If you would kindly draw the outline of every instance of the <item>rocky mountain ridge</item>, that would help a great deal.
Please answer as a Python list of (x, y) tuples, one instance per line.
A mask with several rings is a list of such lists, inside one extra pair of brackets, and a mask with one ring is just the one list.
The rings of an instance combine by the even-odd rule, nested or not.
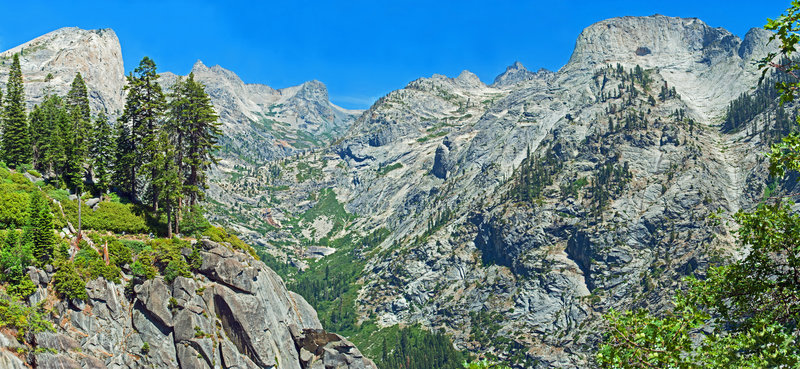
[[(237, 214), (265, 214), (291, 226), (277, 228), (245, 216), (247, 223), (223, 216), (248, 237), (302, 270), (307, 249), (355, 233), (366, 234), (382, 226), (392, 231), (375, 252), (368, 249), (355, 303), (360, 318), (383, 326), (418, 323), (450, 334), (459, 348), (494, 356), (520, 367), (587, 367), (602, 313), (610, 308), (648, 307), (657, 310), (667, 305), (682, 276), (702, 272), (709, 265), (730, 256), (735, 242), (728, 227), (709, 224), (706, 217), (721, 210), (728, 215), (759, 202), (768, 183), (761, 153), (769, 143), (772, 110), (753, 116), (745, 129), (732, 133), (719, 130), (730, 101), (753, 90), (761, 74), (752, 62), (767, 54), (769, 32), (753, 28), (743, 40), (723, 29), (710, 27), (701, 20), (658, 16), (613, 18), (588, 27), (579, 37), (571, 61), (557, 72), (530, 73), (516, 62), (489, 87), (467, 72), (454, 79), (439, 75), (418, 79), (378, 100), (328, 152), (314, 153), (278, 164), (271, 163), (230, 184), (230, 191), (258, 201), (238, 205)], [(312, 217), (322, 188), (332, 188), (339, 203), (357, 218), (338, 228), (329, 216)]]
[[(326, 86), (318, 81), (310, 81), (299, 85), (276, 90), (266, 85), (245, 83), (234, 73), (219, 66), (208, 67), (198, 60), (191, 70), (197, 80), (204, 84), (223, 125), (222, 158), (244, 165), (251, 163), (260, 163), (282, 157), (298, 151), (324, 146), (330, 141), (340, 136), (360, 112), (343, 109), (330, 102)], [(169, 72), (161, 73), (161, 81), (167, 87), (171, 86), (179, 76)]]

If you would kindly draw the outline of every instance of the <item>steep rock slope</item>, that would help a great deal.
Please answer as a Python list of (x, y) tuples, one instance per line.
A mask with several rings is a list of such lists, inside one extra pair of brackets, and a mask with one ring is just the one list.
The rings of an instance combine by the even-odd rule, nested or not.
[(48, 93), (63, 95), (67, 92), (76, 73), (80, 72), (86, 83), (89, 94), (91, 107), (94, 112), (103, 112), (110, 116), (114, 116), (122, 110), (124, 103), (124, 94), (123, 87), (125, 83), (121, 49), (119, 41), (114, 31), (110, 29), (92, 30), (84, 30), (74, 27), (66, 27), (49, 33), (4, 52), (0, 53), (0, 85), (4, 88), (13, 54), (19, 53), (26, 95), (29, 107), (42, 101)]
[[(263, 84), (246, 84), (234, 73), (219, 66), (208, 67), (198, 60), (191, 70), (197, 80), (204, 84), (223, 125), (222, 153), (224, 158), (247, 166), (286, 156), (295, 152), (324, 146), (342, 134), (360, 112), (343, 109), (330, 102), (326, 86), (318, 81), (309, 81), (300, 85), (277, 90)], [(167, 71), (161, 75), (161, 81), (166, 86), (171, 86), (179, 76)]]
[[(360, 369), (375, 368), (374, 364), (346, 339), (323, 330), (315, 312), (302, 297), (287, 290), (281, 279), (261, 262), (226, 245), (202, 239), (199, 253), (203, 261), (193, 278), (178, 277), (169, 284), (160, 276), (135, 286), (132, 291), (101, 278), (90, 281), (87, 285), (88, 301), (56, 299), (52, 291), (52, 273), (32, 268), (27, 272), (39, 289), (30, 299), (31, 305), (40, 302), (53, 311), (51, 318), (58, 328), (56, 333), (46, 332), (28, 334), (34, 348), (24, 359), (30, 365), (40, 368), (292, 368), (301, 369), (331, 367)], [(19, 345), (16, 340), (0, 333), (0, 360), (5, 360), (9, 367), (24, 367), (23, 359), (11, 354)]]
[[(489, 87), (467, 71), (456, 78), (437, 76), (416, 80), (378, 100), (327, 153), (313, 153), (289, 162), (271, 163), (232, 183), (231, 191), (259, 200), (237, 206), (237, 213), (264, 215), (264, 222), (245, 224), (226, 218), (278, 256), (284, 255), (301, 269), (309, 249), (353, 231), (365, 234), (381, 226), (393, 231), (376, 251), (367, 252), (356, 308), (362, 318), (383, 326), (399, 323), (418, 323), (450, 333), (460, 348), (497, 356), (520, 367), (584, 367), (597, 340), (598, 316), (609, 308), (665, 307), (683, 275), (698, 272), (729, 255), (734, 241), (727, 226), (708, 223), (707, 216), (720, 210), (728, 214), (759, 202), (767, 183), (761, 155), (768, 142), (757, 132), (771, 129), (764, 115), (753, 118), (746, 130), (725, 134), (718, 129), (730, 101), (755, 87), (759, 74), (752, 62), (766, 54), (767, 31), (753, 29), (742, 40), (724, 29), (710, 27), (700, 20), (653, 16), (616, 18), (594, 24), (581, 34), (570, 62), (558, 72), (531, 73), (515, 63)], [(359, 216), (344, 228), (321, 227), (329, 218), (309, 216), (323, 187), (331, 187), (346, 210)]]

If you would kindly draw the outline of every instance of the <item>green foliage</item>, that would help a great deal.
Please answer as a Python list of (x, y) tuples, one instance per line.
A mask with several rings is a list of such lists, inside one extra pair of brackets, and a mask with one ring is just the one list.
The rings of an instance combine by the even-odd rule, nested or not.
[[(779, 106), (779, 94), (775, 87), (776, 84), (789, 82), (794, 78), (784, 73), (776, 73), (765, 81), (759, 84), (755, 91), (751, 93), (744, 93), (729, 104), (722, 127), (722, 132), (736, 132), (744, 128), (744, 124), (770, 108), (774, 108)], [(785, 113), (779, 113), (775, 123), (782, 127), (791, 128), (791, 120), (787, 118)], [(790, 132), (783, 132), (784, 135)]]
[(585, 178), (587, 177), (582, 177), (577, 180), (566, 186), (561, 186), (562, 200), (570, 197), (577, 197), (580, 190), (590, 182)]
[(31, 196), (29, 230), (32, 235), (33, 247), (33, 254), (39, 266), (43, 266), (49, 263), (53, 257), (56, 241), (54, 232), (53, 217), (48, 202), (40, 192), (34, 192), (33, 196)]
[(76, 272), (81, 275), (83, 280), (92, 280), (101, 277), (109, 281), (116, 283), (120, 283), (120, 269), (113, 263), (106, 265), (100, 254), (93, 248), (85, 244), (76, 255), (74, 259), (74, 264), (76, 268)]
[(8, 190), (8, 186), (0, 185), (0, 225), (10, 228), (20, 228), (26, 224), (29, 217), (29, 210), (30, 198), (28, 194), (24, 192), (12, 192)]
[(500, 364), (493, 363), (487, 360), (480, 360), (482, 361), (464, 362), (463, 365), (463, 369), (510, 369), (510, 367)]
[(540, 198), (545, 187), (549, 186), (552, 182), (556, 174), (559, 173), (563, 165), (552, 150), (547, 150), (541, 158), (534, 157), (529, 149), (526, 157), (516, 171), (508, 194), (517, 201), (522, 202), (532, 202)]
[(334, 191), (328, 187), (319, 192), (316, 196), (317, 201), (313, 207), (305, 212), (301, 217), (302, 220), (309, 223), (313, 222), (317, 217), (326, 216), (334, 223), (332, 232), (335, 232), (344, 228), (345, 224), (354, 218), (354, 216), (346, 211), (343, 205), (338, 200)]
[(455, 369), (464, 367), (465, 358), (462, 353), (454, 349), (451, 340), (441, 333), (427, 331), (417, 326), (399, 328), (396, 326), (389, 329), (378, 337), (372, 338), (380, 340), (381, 349), (379, 355), (374, 357), (380, 369), (427, 369), (431, 368), (444, 369)]
[(299, 161), (296, 166), (297, 171), (296, 176), (296, 181), (301, 183), (306, 181), (310, 179), (316, 179), (321, 178), (322, 174), (321, 169), (311, 166), (307, 163), (303, 161)]
[(186, 80), (180, 80), (173, 86), (169, 104), (170, 114), (168, 126), (175, 137), (175, 143), (177, 151), (176, 158), (182, 170), (186, 169), (187, 174), (183, 184), (190, 206), (195, 206), (204, 196), (204, 191), (207, 187), (207, 171), (211, 165), (217, 162), (214, 151), (218, 149), (218, 140), (222, 133), (220, 129), (221, 124), (203, 84), (194, 79), (194, 74), (190, 73)]
[(256, 251), (253, 247), (240, 240), (237, 236), (229, 233), (224, 228), (218, 227), (210, 227), (201, 235), (209, 237), (211, 241), (222, 243), (226, 243), (235, 249), (237, 249), (249, 254), (254, 257), (258, 258)]
[(385, 175), (388, 173), (394, 170), (399, 169), (403, 167), (402, 163), (398, 162), (395, 163), (388, 166), (379, 168), (376, 175), (381, 176)]
[(71, 299), (88, 300), (88, 295), (86, 291), (86, 283), (79, 273), (74, 263), (69, 261), (61, 260), (56, 262), (56, 272), (53, 277), (53, 285), (55, 290), (62, 298)]
[[(158, 82), (159, 75), (156, 71), (156, 63), (146, 55), (135, 70), (127, 76), (126, 94), (126, 104), (122, 115), (119, 119), (120, 123), (130, 130), (121, 133), (120, 138), (124, 135), (127, 141), (123, 147), (117, 147), (124, 153), (118, 154), (118, 158), (125, 159), (128, 168), (117, 168), (124, 172), (130, 172), (130, 176), (125, 178), (131, 183), (120, 183), (120, 185), (129, 190), (132, 197), (137, 198), (138, 193), (136, 183), (137, 173), (142, 174), (148, 183), (158, 178), (158, 162), (153, 158), (160, 150), (159, 130), (162, 124), (162, 116), (166, 108), (166, 102), (162, 89)], [(151, 187), (148, 203), (157, 208), (159, 187)], [(136, 170), (141, 167), (141, 171)]]
[(32, 250), (32, 244), (26, 241), (24, 235), (13, 229), (5, 232), (2, 242), (2, 249), (0, 252), (0, 280), (7, 283), (7, 289), (10, 294), (21, 298), (25, 298), (35, 291), (35, 287), (26, 272), (28, 267), (33, 265), (35, 261)]
[(154, 278), (158, 275), (158, 269), (154, 266), (155, 256), (153, 253), (152, 248), (147, 247), (139, 253), (131, 268), (132, 274), (137, 281), (140, 282)]
[(45, 318), (47, 314), (42, 307), (41, 304), (31, 307), (20, 301), (16, 297), (10, 296), (0, 293), (0, 327), (5, 327), (17, 330), (17, 337), (21, 339), (25, 337), (27, 333), (36, 333), (46, 331), (50, 331), (55, 332), (55, 329), (50, 321)]
[(4, 107), (3, 122), (3, 133), (0, 145), (2, 147), (3, 159), (9, 166), (13, 167), (30, 162), (30, 134), (28, 126), (27, 115), (25, 111), (25, 98), (21, 68), (19, 58), (19, 54), (14, 54), (6, 87), (7, 91), (3, 103)]
[(163, 275), (165, 280), (170, 283), (179, 276), (187, 277), (191, 277), (191, 271), (193, 267), (197, 267), (195, 259), (189, 260), (181, 254), (182, 249), (187, 248), (191, 249), (192, 247), (188, 242), (178, 239), (156, 239), (148, 242), (146, 246), (137, 252), (134, 252), (136, 260), (131, 267), (132, 273), (135, 278), (134, 283), (140, 283), (146, 280), (151, 279), (160, 274)]
[(181, 232), (188, 235), (201, 234), (210, 228), (211, 226), (204, 214), (204, 209), (199, 205), (193, 205), (186, 211), (185, 211), (181, 220), (180, 227)]
[(101, 113), (95, 120), (93, 129), (94, 133), (90, 149), (91, 157), (91, 167), (94, 173), (95, 179), (95, 188), (101, 195), (105, 193), (109, 190), (112, 180), (116, 138), (112, 126), (105, 115)]
[[(136, 205), (102, 201), (97, 206), (97, 210), (93, 210), (84, 203), (81, 204), (82, 208), (82, 221), (84, 229), (109, 231), (117, 233), (143, 233), (149, 230), (144, 217), (136, 214), (138, 211)], [(73, 224), (77, 224), (77, 201), (61, 202), (65, 215)]]
[(87, 88), (81, 74), (77, 73), (65, 98), (66, 107), (69, 117), (68, 128), (63, 130), (65, 164), (63, 168), (63, 177), (66, 184), (72, 189), (82, 193), (85, 170), (84, 166), (87, 162), (93, 134)]
[(117, 239), (112, 237), (108, 237), (100, 240), (102, 242), (107, 242), (108, 246), (109, 255), (110, 263), (118, 267), (122, 267), (127, 264), (132, 264), (133, 260), (132, 258), (133, 254), (132, 250), (127, 246)]
[(330, 246), (336, 248), (336, 252), (316, 262), (312, 262), (309, 269), (299, 274), (292, 280), (287, 282), (287, 287), (303, 296), (317, 311), (321, 321), (326, 329), (346, 334), (358, 330), (354, 305), (358, 289), (357, 280), (363, 270), (365, 263), (364, 258), (359, 256), (380, 244), (390, 233), (384, 229), (379, 229), (361, 239), (356, 239), (351, 234), (331, 242)]

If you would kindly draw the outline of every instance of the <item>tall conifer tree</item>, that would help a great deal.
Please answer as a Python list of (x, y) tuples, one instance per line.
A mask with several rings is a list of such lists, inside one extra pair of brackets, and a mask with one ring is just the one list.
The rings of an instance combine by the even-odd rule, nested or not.
[[(161, 87), (158, 83), (158, 76), (155, 63), (148, 57), (144, 57), (137, 68), (127, 77), (128, 85), (124, 88), (128, 91), (124, 113), (119, 120), (130, 126), (132, 148), (134, 163), (141, 166), (143, 176), (146, 184), (149, 184), (148, 193), (152, 208), (157, 211), (160, 189), (155, 180), (158, 176), (162, 166), (157, 162), (156, 157), (160, 151), (159, 130), (161, 129), (163, 116), (166, 106), (165, 98)], [(135, 197), (139, 194), (135, 185), (131, 189), (131, 195)], [(132, 169), (132, 176), (135, 181), (137, 175), (136, 170)]]
[(134, 144), (129, 125), (120, 119), (115, 130), (115, 149), (114, 154), (115, 156), (113, 168), (112, 181), (113, 185), (117, 187), (119, 191), (123, 192), (135, 199), (137, 186), (136, 175), (136, 166)]
[(65, 133), (67, 145), (65, 146), (66, 166), (64, 169), (64, 177), (70, 187), (82, 193), (83, 180), (85, 173), (85, 166), (87, 162), (92, 134), (92, 130), (87, 87), (80, 73), (77, 73), (72, 83), (71, 88), (66, 97), (66, 105), (69, 113), (70, 123), (70, 129)]
[(33, 243), (33, 254), (37, 263), (41, 266), (48, 264), (52, 258), (56, 241), (54, 231), (53, 217), (50, 208), (46, 199), (40, 192), (35, 192), (31, 198), (30, 215), (30, 220), (29, 225)]
[(8, 80), (4, 104), (3, 128), (2, 145), (3, 157), (7, 164), (15, 167), (21, 164), (25, 164), (30, 162), (30, 138), (27, 119), (25, 109), (25, 102), (23, 80), (19, 58), (19, 54), (14, 54)]
[(114, 161), (115, 141), (113, 130), (105, 114), (101, 113), (95, 120), (94, 132), (94, 136), (90, 152), (94, 177), (95, 186), (102, 196), (110, 187), (113, 169), (112, 166)]
[(170, 106), (170, 128), (173, 132), (172, 136), (177, 139), (178, 155), (181, 172), (185, 173), (184, 186), (184, 191), (189, 201), (189, 206), (193, 206), (204, 198), (204, 191), (207, 187), (206, 170), (217, 161), (213, 154), (221, 132), (217, 115), (202, 83), (195, 80), (192, 72), (185, 81), (178, 81), (174, 87)]

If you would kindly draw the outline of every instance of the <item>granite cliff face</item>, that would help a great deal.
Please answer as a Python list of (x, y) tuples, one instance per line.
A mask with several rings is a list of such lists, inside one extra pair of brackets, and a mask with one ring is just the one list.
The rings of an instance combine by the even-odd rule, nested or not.
[(20, 53), (20, 60), (27, 100), (30, 107), (41, 102), (48, 93), (63, 95), (67, 92), (76, 73), (80, 72), (86, 83), (89, 94), (91, 107), (94, 112), (103, 112), (109, 116), (116, 116), (124, 106), (124, 71), (120, 43), (114, 31), (110, 29), (94, 30), (84, 30), (74, 27), (69, 27), (56, 30), (4, 52), (0, 53), (0, 85), (4, 88), (13, 54)]
[[(333, 239), (386, 226), (392, 233), (376, 251), (367, 252), (356, 308), (361, 317), (382, 326), (416, 323), (451, 334), (458, 348), (495, 355), (519, 367), (587, 367), (597, 340), (601, 314), (611, 308), (647, 307), (656, 310), (666, 307), (682, 276), (703, 272), (709, 263), (729, 258), (734, 241), (729, 226), (708, 223), (707, 216), (720, 210), (728, 215), (759, 202), (768, 181), (761, 154), (767, 146), (768, 111), (753, 117), (744, 130), (725, 134), (719, 129), (729, 102), (754, 88), (760, 74), (752, 62), (766, 54), (769, 33), (753, 28), (743, 40), (723, 29), (710, 27), (699, 20), (659, 16), (612, 18), (588, 27), (579, 38), (569, 63), (557, 72), (529, 72), (516, 62), (488, 86), (466, 71), (454, 79), (439, 75), (414, 81), (378, 100), (328, 152), (312, 153), (281, 164), (277, 176), (273, 162), (232, 183), (231, 191), (261, 200), (236, 207), (239, 214), (265, 214), (292, 227), (278, 228), (259, 221), (241, 222), (222, 216), (250, 239), (302, 269), (305, 252), (320, 239)], [(308, 219), (321, 188), (332, 188), (345, 209), (359, 217), (344, 229), (324, 226), (329, 218)]]
[(324, 331), (313, 308), (300, 296), (287, 290), (282, 280), (261, 262), (226, 245), (202, 239), (201, 250), (202, 264), (194, 278), (178, 277), (170, 283), (159, 277), (146, 281), (128, 292), (123, 284), (115, 284), (100, 278), (87, 283), (88, 302), (55, 299), (51, 284), (52, 274), (32, 267), (27, 271), (39, 289), (30, 299), (31, 305), (40, 302), (53, 311), (51, 319), (58, 328), (56, 332), (30, 333), (26, 340), (34, 345), (22, 359), (1, 348), (13, 350), (20, 346), (14, 338), (0, 332), (0, 361), (4, 368), (26, 368), (26, 364), (38, 368), (254, 368), (342, 368), (363, 369), (376, 368), (354, 345), (341, 336)]

